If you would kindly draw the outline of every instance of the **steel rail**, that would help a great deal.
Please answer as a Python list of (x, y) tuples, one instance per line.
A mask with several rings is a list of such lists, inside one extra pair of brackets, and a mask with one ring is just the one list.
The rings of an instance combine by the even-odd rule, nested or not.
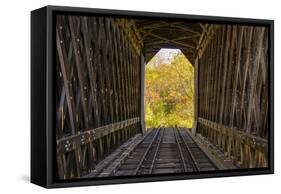
[(161, 129), (161, 127), (159, 127), (156, 132), (152, 140), (148, 146), (146, 150), (138, 164), (133, 174), (136, 175), (137, 175), (138, 172), (146, 157), (148, 153), (151, 148), (152, 144), (154, 143), (155, 139), (158, 135)]
[(173, 130), (174, 132), (174, 134), (177, 146), (180, 156), (180, 158), (182, 163), (184, 172), (187, 172), (187, 167), (183, 153), (180, 143), (179, 135), (177, 129), (175, 128), (177, 130)]
[(152, 162), (149, 170), (149, 174), (151, 174), (153, 170), (156, 158), (157, 158), (159, 148), (162, 141), (163, 136), (164, 132), (164, 129), (162, 129), (159, 139), (155, 152), (153, 156)]
[(186, 142), (185, 140), (184, 142), (184, 139), (178, 128), (176, 126), (175, 130), (179, 135), (180, 138), (185, 146), (185, 147), (187, 151), (187, 153), (186, 151), (187, 155), (191, 162), (191, 166), (192, 165), (194, 170), (199, 171), (200, 168), (197, 163), (195, 158)]
[[(149, 131), (145, 134), (143, 136), (140, 142), (135, 145), (134, 148), (135, 148), (143, 142), (153, 131), (154, 130), (151, 130)], [(94, 174), (95, 176), (99, 176), (101, 173), (103, 171), (108, 167), (110, 163), (109, 163), (106, 165), (101, 169)], [(111, 162), (113, 162), (117, 160), (120, 156), (124, 154), (124, 152), (121, 152), (121, 153), (115, 156), (111, 159)], [(116, 171), (120, 168), (119, 164), (114, 171)], [(114, 175), (113, 171), (112, 173), (111, 171), (110, 175)], [(128, 156), (128, 155), (123, 159), (125, 160)], [(130, 153), (133, 151), (132, 149)]]

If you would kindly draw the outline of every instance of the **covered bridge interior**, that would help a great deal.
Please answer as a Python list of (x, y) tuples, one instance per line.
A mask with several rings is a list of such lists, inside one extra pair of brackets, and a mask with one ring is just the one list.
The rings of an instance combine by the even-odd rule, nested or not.
[[(144, 103), (144, 90), (145, 64), (162, 48), (179, 48), (194, 66), (195, 70), (195, 98), (194, 111), (195, 119), (193, 128), (187, 131), (193, 139), (215, 164), (218, 159), (230, 163), (233, 168), (254, 168), (267, 166), (268, 144), (267, 140), (268, 132), (268, 32), (266, 27), (245, 25), (214, 23), (203, 21), (149, 18), (145, 19), (131, 18), (114, 18), (98, 16), (72, 16), (58, 15), (56, 19), (56, 43), (57, 53), (56, 62), (57, 82), (56, 100), (57, 122), (56, 130), (57, 146), (57, 176), (62, 179), (87, 176), (99, 168), (106, 168), (101, 166), (101, 161), (106, 162), (117, 149), (125, 145), (129, 140), (137, 142), (136, 135), (145, 136)], [(217, 165), (218, 169), (228, 168), (222, 165)]]

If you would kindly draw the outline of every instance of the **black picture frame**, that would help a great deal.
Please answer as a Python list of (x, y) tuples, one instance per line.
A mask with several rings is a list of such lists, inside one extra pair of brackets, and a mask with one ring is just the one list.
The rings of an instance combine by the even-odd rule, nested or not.
[[(128, 183), (176, 180), (202, 178), (223, 177), (249, 175), (270, 174), (274, 173), (274, 20), (251, 19), (223, 17), (190, 15), (146, 12), (84, 8), (53, 6), (47, 6), (31, 12), (31, 182), (38, 185), (49, 188), (81, 186)], [(182, 20), (207, 21), (217, 23), (242, 24), (247, 24), (267, 26), (269, 31), (269, 89), (269, 123), (268, 156), (269, 168), (252, 169), (226, 170), (213, 172), (194, 173), (186, 175), (179, 174), (165, 176), (157, 175), (150, 176), (122, 177), (116, 177), (93, 179), (61, 180), (55, 180), (54, 176), (55, 154), (54, 156), (56, 143), (54, 131), (55, 116), (54, 103), (54, 88), (55, 84), (54, 77), (55, 35), (54, 25), (56, 13), (80, 15), (99, 15), (115, 17), (119, 16), (147, 18), (177, 19)]]

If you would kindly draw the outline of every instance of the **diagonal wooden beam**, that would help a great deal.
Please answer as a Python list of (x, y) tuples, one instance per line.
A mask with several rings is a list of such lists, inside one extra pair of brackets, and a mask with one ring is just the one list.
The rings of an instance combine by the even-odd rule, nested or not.
[(85, 89), (84, 89), (86, 86), (84, 79), (83, 73), (81, 60), (80, 55), (80, 50), (78, 46), (78, 42), (80, 41), (78, 34), (77, 35), (74, 27), (75, 25), (75, 20), (72, 15), (67, 18), (69, 19), (69, 23), (71, 35), (72, 42), (74, 50), (74, 54), (76, 67), (79, 81), (79, 85), (81, 94), (81, 100), (83, 111), (84, 118), (86, 127), (87, 129), (89, 126), (88, 108), (86, 105), (86, 101), (87, 103), (89, 99), (86, 98)]
[(97, 97), (96, 90), (97, 92), (96, 79), (96, 74), (92, 64), (93, 58), (93, 57), (90, 52), (92, 49), (91, 44), (90, 46), (91, 40), (89, 34), (88, 26), (87, 21), (88, 23), (87, 17), (83, 17), (82, 19), (81, 17), (82, 28), (84, 39), (85, 51), (86, 57), (86, 61), (88, 70), (90, 85), (90, 90), (93, 100), (94, 107), (96, 110), (94, 114), (96, 125), (99, 126), (100, 124), (100, 118), (99, 113), (97, 100), (96, 95)]
[(173, 23), (169, 25), (172, 27), (178, 28), (190, 33), (199, 35), (200, 37), (201, 33), (199, 32), (198, 32), (191, 28), (183, 25), (181, 24), (175, 23), (177, 24)]
[(255, 94), (256, 90), (256, 86), (258, 77), (258, 73), (260, 62), (261, 55), (262, 51), (262, 47), (264, 32), (265, 31), (264, 28), (260, 28), (262, 27), (256, 29), (258, 36), (256, 39), (256, 49), (254, 55), (255, 57), (253, 61), (253, 67), (250, 82), (249, 102), (249, 106), (247, 111), (247, 115), (246, 132), (250, 133), (251, 132), (252, 114), (253, 108), (254, 106), (253, 99), (256, 98)]
[(139, 26), (138, 27), (139, 30), (142, 31), (150, 30), (151, 29), (169, 26), (169, 23), (164, 21), (160, 21), (159, 23), (159, 21), (154, 23), (148, 24), (142, 24)]
[(153, 33), (150, 32), (149, 34), (154, 37), (158, 38), (164, 41), (165, 41), (179, 45), (186, 47), (193, 48), (191, 49), (195, 49), (195, 46), (194, 46), (184, 43), (177, 41), (171, 40), (159, 35), (157, 35)]
[(169, 43), (171, 41), (179, 41), (187, 39), (192, 39), (200, 36), (198, 35), (193, 35), (191, 36), (185, 36), (172, 39), (168, 40), (151, 41), (148, 42), (150, 43), (145, 43), (146, 46), (155, 45), (163, 43)]
[(70, 120), (70, 126), (72, 134), (74, 134), (76, 129), (75, 121), (74, 117), (75, 111), (76, 113), (75, 107), (73, 101), (73, 92), (71, 86), (70, 88), (69, 79), (69, 72), (67, 62), (67, 57), (64, 44), (62, 31), (62, 24), (59, 23), (60, 21), (59, 19), (58, 21), (59, 30), (57, 26), (56, 33), (57, 48), (59, 59), (60, 65), (62, 73), (64, 87), (66, 95), (66, 97), (68, 108)]

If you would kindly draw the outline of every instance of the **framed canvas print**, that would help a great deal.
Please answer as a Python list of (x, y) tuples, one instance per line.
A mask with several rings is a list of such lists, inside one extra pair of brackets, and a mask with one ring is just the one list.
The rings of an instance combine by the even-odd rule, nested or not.
[(31, 182), (48, 188), (61, 187), (171, 180), (246, 175), (268, 174), (273, 173), (273, 46), (274, 25), (272, 20), (250, 19), (159, 13), (50, 6), (31, 11)]

